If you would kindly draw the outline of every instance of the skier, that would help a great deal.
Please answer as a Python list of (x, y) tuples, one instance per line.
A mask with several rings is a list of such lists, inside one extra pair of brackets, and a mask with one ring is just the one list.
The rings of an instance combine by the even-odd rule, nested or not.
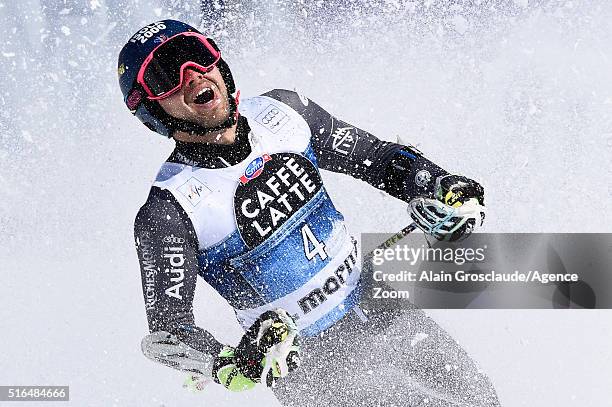
[[(279, 89), (241, 100), (230, 69), (216, 44), (194, 28), (179, 21), (165, 20), (146, 25), (129, 39), (119, 55), (118, 70), (120, 86), (128, 109), (150, 129), (175, 140), (176, 148), (159, 170), (148, 197), (135, 219), (135, 238), (141, 269), (143, 291), (150, 332), (141, 342), (146, 357), (191, 374), (188, 385), (198, 388), (209, 379), (235, 391), (249, 389), (261, 381), (271, 387), (282, 405), (458, 405), (485, 406), (500, 405), (490, 382), (448, 334), (416, 308), (387, 310), (367, 308), (359, 299), (368, 276), (361, 275), (359, 249), (327, 193), (320, 176), (319, 168), (347, 174), (410, 204), (410, 211), (419, 228), (441, 240), (454, 240), (463, 237), (484, 220), (483, 189), (476, 181), (446, 172), (413, 147), (379, 140), (369, 133), (335, 117), (314, 102), (295, 92)], [(229, 303), (246, 332), (237, 346), (223, 344), (194, 322), (192, 302), (198, 274)]]

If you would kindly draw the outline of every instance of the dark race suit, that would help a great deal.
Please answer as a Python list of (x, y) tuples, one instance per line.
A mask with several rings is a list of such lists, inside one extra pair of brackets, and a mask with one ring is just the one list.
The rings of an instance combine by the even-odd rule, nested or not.
[[(135, 234), (143, 280), (143, 288), (151, 335), (143, 340), (143, 352), (149, 357), (179, 369), (210, 375), (210, 362), (222, 347), (211, 334), (195, 325), (192, 304), (197, 274), (214, 287), (235, 310), (239, 321), (246, 329), (263, 310), (283, 307), (295, 317), (304, 340), (304, 367), (279, 382), (275, 392), (283, 404), (305, 405), (309, 400), (322, 405), (373, 404), (387, 400), (386, 405), (408, 402), (446, 405), (464, 400), (474, 405), (496, 405), (496, 394), (485, 377), (478, 373), (472, 361), (439, 327), (418, 310), (383, 312), (365, 309), (367, 316), (358, 308), (361, 288), (359, 252), (344, 227), (342, 215), (335, 209), (317, 172), (319, 168), (348, 174), (405, 200), (418, 195), (431, 196), (432, 185), (415, 186), (413, 180), (417, 171), (428, 170), (432, 178), (447, 173), (406, 146), (382, 141), (366, 132), (335, 118), (311, 101), (294, 92), (277, 90), (241, 102), (236, 145), (213, 149), (180, 143), (159, 172), (146, 204), (141, 209), (135, 222)], [(399, 169), (410, 193), (396, 190), (397, 170), (388, 170), (398, 150), (410, 151), (414, 160)], [(225, 149), (238, 151), (229, 163), (224, 157)]]

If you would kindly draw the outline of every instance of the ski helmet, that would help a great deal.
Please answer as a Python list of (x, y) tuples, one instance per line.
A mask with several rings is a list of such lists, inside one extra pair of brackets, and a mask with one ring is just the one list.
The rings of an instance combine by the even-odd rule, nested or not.
[[(216, 64), (227, 88), (230, 105), (230, 113), (228, 119), (220, 125), (213, 128), (209, 128), (184, 120), (173, 117), (165, 112), (157, 101), (148, 99), (142, 85), (138, 83), (137, 77), (141, 67), (149, 55), (161, 44), (170, 38), (182, 33), (194, 33), (201, 34), (198, 30), (188, 24), (173, 20), (163, 20), (145, 26), (133, 35), (123, 47), (118, 57), (118, 70), (119, 82), (125, 104), (136, 117), (151, 130), (170, 138), (175, 130), (179, 130), (194, 133), (205, 133), (231, 127), (237, 121), (237, 102), (233, 95), (236, 90), (232, 74), (226, 62), (220, 57)], [(212, 39), (207, 38), (208, 43), (219, 53), (219, 49)]]

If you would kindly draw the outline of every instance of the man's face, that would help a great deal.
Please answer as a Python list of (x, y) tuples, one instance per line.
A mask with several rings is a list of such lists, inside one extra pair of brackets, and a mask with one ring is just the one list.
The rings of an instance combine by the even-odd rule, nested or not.
[(181, 88), (169, 97), (158, 100), (159, 103), (164, 110), (173, 117), (189, 121), (205, 127), (214, 127), (220, 125), (228, 119), (230, 112), (230, 105), (227, 90), (219, 69), (216, 67), (208, 73), (203, 73), (189, 68), (185, 69)]

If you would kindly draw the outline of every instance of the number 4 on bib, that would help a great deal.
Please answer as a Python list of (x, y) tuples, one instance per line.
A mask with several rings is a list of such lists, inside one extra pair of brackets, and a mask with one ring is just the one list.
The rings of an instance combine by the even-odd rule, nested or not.
[[(301, 229), (302, 238), (303, 238), (304, 249), (305, 255), (308, 260), (312, 260), (318, 254), (323, 261), (328, 257), (325, 251), (325, 245), (323, 242), (319, 242), (311, 230), (308, 224), (305, 224)], [(313, 247), (311, 251), (311, 246)]]

